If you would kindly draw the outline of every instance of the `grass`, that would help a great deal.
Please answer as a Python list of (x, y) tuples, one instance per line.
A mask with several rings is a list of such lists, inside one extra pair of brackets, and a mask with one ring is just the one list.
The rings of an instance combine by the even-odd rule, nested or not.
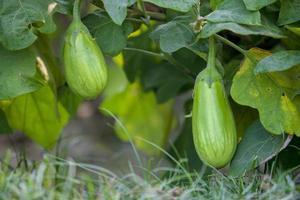
[[(43, 160), (36, 162), (31, 162), (24, 160), (19, 163), (18, 167), (14, 168), (9, 165), (12, 155), (8, 153), (6, 157), (2, 160), (0, 167), (0, 199), (22, 199), (26, 200), (39, 199), (85, 199), (92, 200), (97, 199), (110, 200), (129, 199), (158, 200), (213, 199), (293, 199), (300, 198), (299, 189), (295, 183), (295, 177), (288, 173), (278, 170), (274, 172), (272, 176), (257, 173), (252, 173), (247, 176), (238, 178), (233, 178), (227, 177), (218, 172), (213, 172), (208, 175), (202, 176), (198, 173), (192, 173), (182, 169), (182, 166), (171, 168), (160, 168), (149, 170), (144, 170), (143, 176), (139, 175), (133, 171), (123, 176), (118, 176), (108, 170), (97, 166), (75, 162), (71, 160), (66, 160), (49, 155), (45, 155)], [(136, 167), (132, 165), (132, 169)]]

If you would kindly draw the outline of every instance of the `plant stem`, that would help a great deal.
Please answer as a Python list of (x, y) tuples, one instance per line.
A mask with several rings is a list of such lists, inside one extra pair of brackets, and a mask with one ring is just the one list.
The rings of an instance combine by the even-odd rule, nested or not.
[(214, 36), (221, 41), (227, 45), (230, 46), (241, 53), (246, 56), (247, 52), (247, 51), (241, 48), (232, 42), (225, 38), (216, 34)]
[(80, 10), (81, 0), (75, 0), (73, 10), (73, 15), (74, 21), (80, 21), (81, 17), (80, 19)]
[(210, 68), (215, 67), (215, 62), (216, 56), (215, 43), (214, 36), (210, 36), (209, 39), (209, 51), (207, 63), (207, 67)]
[(151, 51), (135, 48), (134, 48), (127, 47), (122, 50), (129, 51), (133, 51), (142, 53), (146, 55), (158, 57), (164, 60), (165, 60), (176, 67), (178, 70), (182, 71), (184, 75), (190, 79), (192, 81), (194, 81), (192, 74), (190, 70), (180, 63), (169, 54), (165, 53), (156, 53)]
[(164, 59), (164, 55), (160, 53), (156, 53), (151, 51), (135, 48), (125, 47), (127, 48), (125, 48), (122, 50), (129, 51), (133, 51), (142, 53), (148, 55), (158, 57)]
[(251, 55), (248, 51), (243, 49), (237, 45), (225, 38), (216, 34), (214, 36), (224, 43), (238, 51), (246, 57), (252, 62), (255, 64), (256, 62), (257, 64), (257, 59)]
[[(222, 76), (220, 72), (222, 70), (223, 72), (223, 69), (219, 69), (219, 71), (216, 64), (216, 48), (214, 36), (210, 36), (209, 39), (209, 52), (207, 58), (207, 65), (205, 70), (208, 72), (209, 76), (210, 77), (208, 79), (210, 84), (212, 80), (216, 80), (222, 78)], [(220, 67), (222, 67), (221, 65)]]
[[(164, 21), (166, 19), (166, 15), (162, 13), (147, 11), (145, 11), (148, 17), (149, 16), (151, 19), (159, 21)], [(144, 16), (144, 15), (140, 10), (136, 9), (128, 9), (129, 16), (134, 17)]]
[(144, 21), (140, 19), (128, 17), (129, 18), (124, 19), (126, 20), (136, 22), (143, 23)]
[(162, 13), (147, 11), (146, 10), (146, 14), (149, 16), (150, 16), (151, 19), (153, 19), (157, 20), (162, 21), (166, 19), (166, 15)]
[[(188, 48), (189, 50), (201, 58), (207, 62), (208, 58), (208, 54), (203, 52), (198, 51), (191, 48)], [(216, 66), (218, 69), (222, 68), (222, 65), (219, 59), (216, 58)]]
[(150, 18), (147, 13), (145, 7), (143, 0), (137, 0), (137, 2), (146, 20), (146, 23), (149, 24), (149, 20)]

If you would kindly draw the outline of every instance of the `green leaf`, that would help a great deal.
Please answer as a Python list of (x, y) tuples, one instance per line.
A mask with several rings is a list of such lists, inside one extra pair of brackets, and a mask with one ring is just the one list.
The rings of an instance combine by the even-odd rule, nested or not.
[(8, 124), (6, 117), (4, 112), (0, 109), (0, 134), (7, 134), (12, 132), (12, 131), (9, 125)]
[[(238, 70), (241, 62), (241, 58), (237, 57), (238, 58), (233, 57), (229, 62), (225, 63), (224, 67), (223, 67), (225, 71), (224, 70), (224, 74), (223, 78), (224, 84), (226, 91), (227, 94), (230, 94), (230, 90), (232, 82), (233, 77)], [(224, 54), (223, 55), (224, 57)]]
[(177, 69), (172, 65), (168, 63), (164, 62), (156, 65), (151, 68), (148, 68), (143, 71), (142, 78), (141, 80), (143, 85), (145, 89), (156, 89), (156, 94), (158, 102), (165, 102), (171, 98), (172, 98), (178, 95), (179, 91), (185, 86), (189, 84), (191, 85), (195, 84), (193, 79), (189, 77), (184, 75), (183, 72)]
[(63, 128), (68, 121), (68, 114), (64, 107), (60, 103), (56, 103), (55, 97), (51, 90), (47, 85), (35, 92), (20, 96), (12, 100), (12, 104), (4, 109), (7, 119), (9, 123), (12, 128), (24, 132), (28, 136), (34, 141), (42, 146), (47, 149), (51, 148), (57, 140)]
[[(281, 134), (285, 132), (291, 134), (295, 134), (300, 137), (300, 96), (294, 96), (299, 91), (300, 85), (299, 79), (300, 71), (300, 67), (291, 69), (283, 72), (275, 72), (255, 75), (254, 71), (255, 67), (255, 63), (246, 58), (242, 64), (239, 70), (234, 77), (231, 89), (231, 96), (238, 104), (249, 106), (258, 110), (259, 112), (260, 119), (264, 127), (270, 132), (276, 134)], [(249, 54), (258, 61), (270, 55), (270, 53), (256, 48), (249, 50)]]
[(113, 22), (121, 26), (126, 17), (127, 13), (127, 7), (135, 3), (136, 0), (103, 0), (104, 6), (110, 17), (112, 18)]
[(277, 52), (263, 59), (256, 65), (255, 69), (255, 73), (263, 73), (268, 72), (283, 71), (289, 69), (294, 66), (300, 64), (300, 51), (295, 51), (291, 50), (289, 51), (283, 51)]
[(182, 12), (188, 12), (197, 2), (197, 0), (144, 0), (144, 1), (152, 3), (159, 6), (160, 7), (167, 8)]
[[(131, 82), (134, 80), (134, 76), (138, 75), (142, 85), (145, 90), (151, 90), (155, 91), (157, 97), (158, 103), (164, 102), (178, 95), (178, 93), (183, 92), (189, 89), (193, 86), (194, 81), (192, 77), (193, 75), (196, 76), (203, 68), (203, 66), (206, 66), (206, 62), (196, 55), (191, 51), (185, 48), (184, 48), (177, 51), (172, 54), (172, 58), (182, 65), (180, 66), (175, 66), (159, 58), (133, 51), (124, 51), (125, 63), (125, 70)], [(146, 41), (148, 40), (147, 34), (138, 37), (134, 39), (136, 45), (138, 49), (142, 48), (146, 48), (150, 44)], [(198, 43), (197, 51), (203, 50), (206, 43), (204, 45), (202, 41)], [(187, 69), (189, 72), (189, 77), (186, 73)], [(153, 51), (150, 47), (150, 51)]]
[(300, 27), (286, 26), (286, 28), (295, 34), (299, 36), (300, 36)]
[[(104, 91), (104, 100), (99, 109), (107, 109), (118, 117), (128, 132), (124, 132), (119, 123), (114, 124), (115, 130), (118, 136), (125, 141), (130, 141), (129, 137), (132, 137), (132, 141), (136, 144), (138, 148), (150, 154), (155, 154), (159, 152), (158, 149), (149, 144), (139, 139), (142, 138), (154, 143), (160, 147), (164, 147), (166, 141), (165, 140), (168, 136), (170, 127), (168, 127), (169, 120), (173, 121), (174, 119), (171, 108), (173, 103), (169, 102), (162, 104), (158, 104), (155, 96), (153, 92), (143, 92), (140, 83), (136, 82), (130, 85), (129, 84), (122, 69), (123, 68), (113, 65), (109, 69), (109, 80), (106, 88)], [(147, 125), (145, 126), (146, 121), (147, 121)]]
[(238, 104), (233, 101), (231, 101), (231, 106), (234, 116), (236, 124), (236, 127), (238, 139), (239, 141), (243, 136), (248, 127), (256, 120), (259, 118), (257, 110), (254, 109), (247, 106), (243, 106)]
[[(173, 103), (170, 101), (164, 104), (157, 104), (154, 92), (143, 92), (140, 83), (136, 82), (128, 86), (128, 87), (122, 92), (106, 98), (99, 109), (103, 108), (108, 110), (118, 117), (121, 123), (115, 123), (115, 129), (117, 134), (123, 141), (133, 141), (138, 148), (149, 154), (156, 154), (160, 152), (157, 148), (147, 143), (143, 139), (153, 143), (163, 148), (166, 144), (170, 130), (174, 121), (174, 117), (172, 113), (172, 109)], [(121, 127), (123, 126), (127, 129), (125, 130)]]
[(1, 1), (0, 17), (0, 41), (5, 48), (12, 50), (17, 50), (25, 48), (31, 45), (37, 38), (36, 31), (47, 33), (53, 32), (57, 28), (52, 20), (52, 13), (50, 3), (54, 2), (51, 0), (22, 0), (24, 1), (16, 0), (10, 0), (8, 1)]
[[(239, 176), (243, 175), (247, 171), (253, 169), (259, 165), (264, 163), (269, 160), (276, 155), (286, 146), (285, 141), (285, 136), (274, 136), (268, 133), (264, 128), (259, 121), (255, 121), (247, 130), (242, 140), (238, 146), (237, 150), (233, 159), (230, 166), (229, 174), (232, 176)], [(289, 140), (288, 138), (287, 142), (288, 144)]]
[(120, 26), (116, 24), (107, 16), (101, 13), (95, 13), (89, 15), (85, 17), (83, 21), (90, 31), (92, 35), (96, 40), (102, 51), (107, 54), (113, 55), (117, 55), (127, 44), (127, 36), (133, 31), (133, 27), (131, 23), (129, 22), (125, 22)]
[(300, 0), (281, 0), (281, 6), (278, 21), (279, 25), (283, 25), (290, 24), (296, 22), (300, 20), (300, 13), (299, 15), (300, 9)]
[(16, 96), (31, 92), (36, 90), (43, 85), (37, 81), (34, 77), (36, 73), (36, 63), (35, 54), (31, 51), (27, 49), (16, 51), (10, 51), (3, 49), (0, 45), (0, 61), (1, 59), (0, 68), (0, 99), (8, 99), (16, 97)]
[[(175, 70), (176, 67), (176, 71), (181, 71), (182, 76), (186, 76), (186, 79), (188, 76), (186, 75), (190, 75), (188, 79), (192, 80), (193, 84), (191, 86), (191, 89), (194, 85), (194, 82), (199, 72), (206, 68), (207, 60), (208, 44), (208, 40), (201, 40), (196, 44), (187, 48), (183, 48), (175, 52), (170, 55), (181, 65), (177, 66), (173, 65), (173, 69), (171, 70)], [(224, 73), (224, 69), (222, 72), (221, 65), (220, 67), (218, 62), (217, 66), (218, 70), (221, 69), (220, 73)], [(190, 88), (186, 88), (189, 90)]]
[(291, 50), (299, 50), (300, 48), (300, 37), (295, 33), (291, 31), (286, 31), (285, 33), (287, 37), (282, 39), (281, 42), (285, 48), (285, 49), (279, 49), (282, 50), (286, 50), (286, 49)]
[(256, 11), (254, 10), (258, 10), (260, 9), (277, 1), (278, 0), (243, 0), (247, 9), (249, 10)]
[(217, 9), (205, 17), (208, 21), (215, 22), (232, 22), (241, 24), (252, 25), (259, 25), (261, 24), (260, 15), (259, 11), (250, 11), (246, 9), (245, 5), (242, 0), (225, 0)]
[[(144, 68), (150, 68), (156, 65), (160, 59), (155, 58), (151, 56), (136, 52), (137, 51), (124, 51), (124, 57), (125, 61), (124, 70), (128, 79), (130, 82), (134, 82), (139, 76), (141, 72)], [(132, 48), (141, 49), (155, 52), (156, 51), (157, 51), (154, 47), (153, 42), (149, 37), (149, 33), (147, 32), (142, 32), (141, 34), (128, 40), (128, 46)]]
[(210, 0), (209, 3), (210, 1), (210, 6), (212, 9), (213, 10), (214, 10), (224, 1), (222, 0)]
[(241, 35), (262, 35), (271, 37), (276, 38), (282, 38), (286, 37), (280, 28), (279, 28), (273, 23), (266, 18), (262, 16), (262, 25), (253, 25), (251, 26), (239, 24), (231, 22), (217, 23), (212, 22), (208, 22), (203, 28), (200, 33), (199, 37), (204, 38), (206, 38), (214, 34), (224, 30), (228, 30)]
[(158, 26), (150, 35), (151, 38), (155, 40), (159, 40), (160, 47), (162, 51), (167, 52), (174, 52), (180, 49), (181, 48), (189, 46), (193, 42), (194, 36), (194, 34), (190, 26), (183, 22), (174, 20), (165, 24)]

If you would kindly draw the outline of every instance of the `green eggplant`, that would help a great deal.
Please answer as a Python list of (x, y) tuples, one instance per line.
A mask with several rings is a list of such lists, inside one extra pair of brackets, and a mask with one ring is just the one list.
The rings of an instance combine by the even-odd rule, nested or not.
[(104, 88), (107, 82), (107, 69), (104, 57), (101, 50), (94, 39), (93, 39), (86, 26), (81, 22), (80, 17), (80, 0), (75, 0), (73, 11), (73, 20), (68, 28), (65, 38), (64, 49), (63, 48), (65, 71), (66, 81), (73, 92), (82, 97), (86, 99), (93, 99), (99, 95)]
[(234, 118), (226, 93), (223, 83), (222, 77), (215, 66), (215, 62), (214, 43), (209, 48), (213, 48), (210, 52), (207, 68), (200, 72), (196, 79), (194, 90), (192, 116), (192, 123), (193, 137), (195, 148), (201, 160), (208, 165), (217, 168), (223, 167), (230, 162), (235, 152), (237, 143), (237, 133)]

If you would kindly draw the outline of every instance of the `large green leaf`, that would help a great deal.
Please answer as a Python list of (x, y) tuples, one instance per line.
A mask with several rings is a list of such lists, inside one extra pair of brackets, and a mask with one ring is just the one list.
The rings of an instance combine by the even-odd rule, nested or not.
[(126, 17), (127, 13), (127, 7), (135, 3), (136, 0), (103, 0), (104, 6), (106, 10), (112, 19), (115, 24), (121, 25)]
[[(176, 66), (166, 61), (162, 61), (162, 59), (154, 57), (150, 55), (146, 55), (141, 53), (132, 51), (133, 52), (125, 51), (124, 55), (125, 59), (125, 70), (129, 77), (128, 77), (130, 81), (134, 80), (132, 75), (139, 75), (139, 79), (142, 85), (145, 90), (155, 90), (158, 102), (164, 102), (176, 96), (181, 90), (183, 88), (189, 89), (189, 87), (193, 85), (194, 79), (192, 78), (196, 76), (206, 63), (198, 56), (191, 51), (185, 48), (182, 48), (171, 55), (165, 54), (168, 56), (177, 64)], [(148, 39), (142, 39), (145, 38), (149, 38), (144, 34), (134, 39), (137, 48), (141, 48), (143, 49), (148, 47), (150, 41), (147, 42)], [(200, 42), (199, 41), (197, 50), (202, 51), (207, 51), (202, 47), (206, 45)], [(150, 51), (154, 51), (151, 48)]]
[(31, 51), (27, 49), (15, 51), (10, 51), (6, 50), (0, 46), (0, 61), (1, 59), (0, 66), (0, 99), (8, 99), (27, 93), (31, 92), (36, 90), (42, 86), (34, 77), (36, 73), (36, 63), (35, 54)]
[(211, 6), (212, 10), (214, 10), (224, 1), (222, 0), (210, 0), (209, 2), (210, 4), (210, 8)]
[(292, 50), (288, 51), (283, 51), (277, 52), (265, 58), (259, 62), (255, 68), (255, 72), (257, 73), (261, 73), (279, 71), (283, 71), (288, 69), (296, 65), (300, 64), (300, 51), (295, 51)]
[(36, 32), (37, 30), (44, 33), (48, 33), (52, 32), (57, 28), (52, 20), (52, 13), (51, 6), (52, 0), (5, 0), (0, 2), (0, 41), (5, 48), (12, 50), (17, 50), (25, 48), (29, 46), (37, 39)]
[(215, 22), (231, 22), (249, 25), (260, 25), (261, 23), (260, 15), (259, 11), (250, 11), (246, 9), (245, 5), (242, 0), (225, 0), (217, 9), (205, 17), (208, 21)]
[(194, 34), (190, 26), (184, 22), (179, 20), (175, 20), (159, 26), (151, 33), (150, 37), (155, 40), (159, 40), (160, 48), (165, 52), (174, 52), (181, 48), (189, 46), (193, 42)]
[(300, 9), (300, 0), (281, 0), (281, 6), (278, 21), (279, 25), (291, 24), (292, 23), (296, 22), (300, 20), (300, 13), (299, 15)]
[(264, 128), (259, 121), (255, 121), (247, 130), (242, 140), (238, 146), (237, 150), (233, 159), (231, 163), (230, 168), (229, 174), (232, 176), (240, 176), (247, 171), (253, 169), (259, 165), (269, 160), (276, 155), (287, 145), (290, 140), (289, 137), (286, 141), (284, 136), (275, 136), (268, 133)]
[[(125, 63), (124, 68), (127, 77), (130, 82), (134, 82), (139, 76), (144, 68), (150, 68), (156, 65), (161, 59), (141, 53), (134, 51), (125, 50), (123, 54), (124, 54)], [(155, 45), (154, 47), (153, 42), (149, 37), (149, 32), (142, 32), (141, 34), (135, 37), (130, 38), (128, 41), (128, 47), (136, 49), (146, 50), (154, 52), (155, 51), (156, 53)]]
[(262, 35), (271, 37), (276, 38), (284, 38), (285, 36), (281, 29), (279, 28), (272, 22), (267, 18), (263, 16), (262, 17), (262, 25), (250, 25), (252, 26), (240, 24), (232, 22), (219, 22), (221, 23), (208, 22), (203, 28), (200, 33), (200, 37), (202, 38), (206, 38), (214, 34), (224, 30), (228, 30), (241, 35)]
[[(300, 68), (291, 68), (291, 71), (267, 73), (257, 75), (254, 73), (255, 63), (246, 58), (242, 64), (239, 70), (234, 77), (231, 91), (231, 95), (234, 100), (241, 105), (246, 105), (258, 109), (261, 122), (268, 131), (275, 134), (281, 134), (285, 132), (299, 136), (300, 136), (300, 96), (295, 96), (300, 87), (299, 77), (300, 73)], [(257, 59), (258, 61), (270, 55), (270, 53), (259, 49), (251, 49), (249, 52), (253, 58)]]
[(241, 35), (262, 35), (269, 36), (275, 38), (281, 38), (285, 37), (281, 31), (279, 30), (281, 29), (275, 28), (274, 30), (270, 30), (268, 27), (260, 26), (248, 26), (230, 22), (220, 23), (218, 23), (208, 22), (204, 27), (200, 34), (201, 39), (202, 38), (207, 38), (212, 35), (219, 32), (224, 30), (228, 30)]
[(197, 0), (146, 0), (144, 1), (149, 2), (157, 5), (161, 7), (166, 8), (172, 9), (177, 11), (186, 12), (190, 10), (197, 2)]
[(148, 68), (143, 71), (142, 79), (141, 80), (145, 89), (155, 88), (156, 89), (156, 94), (158, 102), (165, 102), (170, 99), (174, 97), (179, 93), (180, 89), (188, 84), (193, 85), (194, 83), (194, 79), (190, 77), (185, 75), (182, 71), (179, 70), (169, 63), (164, 62), (156, 65), (151, 68)]
[(85, 17), (83, 21), (86, 25), (90, 31), (92, 35), (96, 40), (99, 45), (103, 51), (103, 52), (107, 54), (114, 55), (118, 54), (125, 46), (126, 48), (127, 40), (127, 36), (133, 31), (133, 27), (132, 24), (126, 21), (122, 25), (118, 25), (113, 22), (110, 18), (102, 13), (95, 13), (89, 15)]
[(254, 10), (258, 10), (260, 9), (277, 1), (278, 0), (243, 0), (245, 4), (247, 9), (249, 10), (256, 11)]
[[(138, 148), (150, 154), (154, 154), (160, 152), (157, 148), (142, 140), (146, 140), (155, 144), (160, 147), (164, 147), (166, 144), (168, 136), (174, 120), (172, 112), (172, 107), (173, 103), (169, 101), (169, 102), (162, 104), (158, 104), (156, 100), (154, 92), (143, 92), (140, 83), (136, 82), (129, 85), (123, 92), (110, 96), (106, 97), (100, 108), (103, 108), (108, 110), (118, 117), (120, 123), (115, 123), (115, 129), (118, 136), (125, 141), (133, 141)], [(124, 130), (122, 126), (124, 126), (126, 130)]]
[(28, 136), (34, 141), (42, 146), (47, 149), (51, 148), (57, 140), (63, 128), (66, 124), (68, 120), (68, 114), (64, 107), (60, 103), (56, 103), (56, 99), (52, 91), (48, 86), (45, 86), (38, 90), (38, 91), (20, 96), (12, 100), (12, 102), (9, 106), (4, 109), (9, 123), (12, 128), (24, 132)]

